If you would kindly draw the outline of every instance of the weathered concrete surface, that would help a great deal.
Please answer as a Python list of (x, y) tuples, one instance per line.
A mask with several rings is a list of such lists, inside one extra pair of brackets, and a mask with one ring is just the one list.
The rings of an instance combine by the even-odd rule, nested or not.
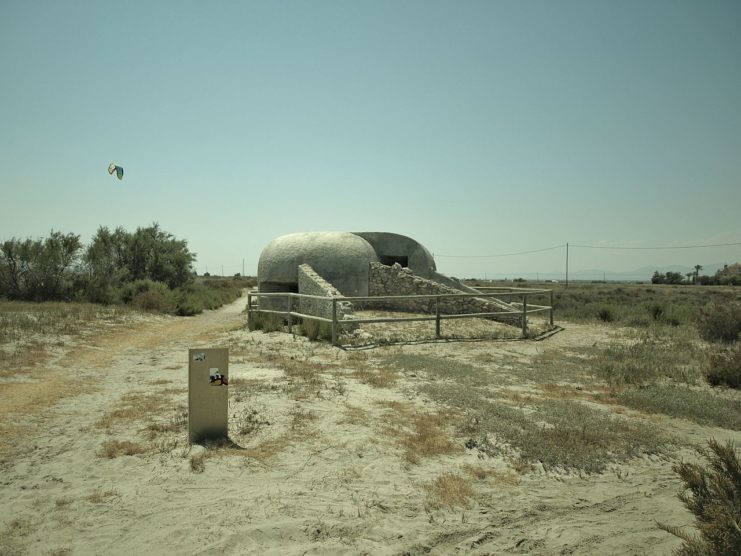
[(416, 275), (431, 279), (436, 270), (436, 264), (430, 252), (422, 245), (413, 239), (399, 234), (384, 232), (356, 232), (357, 235), (363, 238), (371, 244), (382, 263), (384, 257), (404, 257), (408, 259), (408, 263), (402, 266), (409, 267)]
[(371, 244), (358, 235), (347, 232), (309, 232), (285, 235), (277, 238), (268, 244), (261, 254), (258, 265), (258, 283), (260, 292), (279, 291), (289, 291), (292, 286), (297, 292), (298, 282), (298, 267), (302, 264), (308, 264), (322, 277), (347, 296), (368, 296), (368, 283), (369, 263), (379, 261), (376, 253)]
[[(334, 286), (325, 280), (314, 271), (310, 265), (306, 264), (301, 264), (298, 269), (298, 293), (326, 297), (326, 300), (318, 299), (300, 299), (298, 311), (304, 314), (310, 315), (314, 315), (325, 318), (332, 319), (332, 305), (331, 298), (342, 295)], [(337, 302), (337, 316), (338, 320), (345, 320), (352, 319), (353, 315), (353, 306), (349, 301)], [(356, 327), (350, 327), (346, 326), (344, 330), (352, 330)]]

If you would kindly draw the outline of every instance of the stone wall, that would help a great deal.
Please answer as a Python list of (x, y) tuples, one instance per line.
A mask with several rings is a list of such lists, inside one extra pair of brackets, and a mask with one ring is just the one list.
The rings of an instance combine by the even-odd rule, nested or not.
[[(332, 318), (332, 305), (331, 298), (342, 295), (333, 285), (316, 273), (310, 265), (306, 264), (301, 264), (298, 268), (298, 293), (303, 294), (320, 296), (328, 298), (327, 300), (311, 299), (300, 299), (298, 311), (305, 314), (317, 316), (330, 319)], [(353, 318), (353, 305), (349, 302), (337, 302), (337, 320), (349, 320)], [(353, 328), (349, 326), (344, 326), (345, 330), (352, 330)]]
[[(370, 264), (369, 285), (369, 296), (407, 295), (458, 294), (462, 292), (449, 286), (417, 276), (408, 268), (404, 268), (397, 264), (387, 266), (374, 262)], [(491, 319), (517, 325), (521, 325), (521, 313), (511, 305), (495, 298), (484, 298), (469, 297), (454, 299), (440, 299), (440, 314), (452, 314), (498, 312), (512, 312), (512, 316), (506, 315), (487, 317)], [(364, 303), (364, 307), (369, 309), (396, 310), (431, 314), (435, 314), (435, 298), (428, 299), (398, 300), (376, 300)]]

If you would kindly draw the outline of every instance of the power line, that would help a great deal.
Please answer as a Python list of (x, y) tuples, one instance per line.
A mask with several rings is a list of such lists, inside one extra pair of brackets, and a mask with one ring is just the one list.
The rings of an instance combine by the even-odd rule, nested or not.
[(685, 249), (707, 248), (714, 247), (736, 246), (741, 245), (740, 241), (735, 243), (712, 244), (700, 245), (678, 246), (637, 247), (607, 246), (596, 246), (588, 245), (570, 244), (571, 247), (594, 249), (619, 250), (662, 250)]
[[(692, 249), (718, 247), (739, 246), (741, 242), (736, 242), (732, 243), (726, 243), (695, 245), (673, 246), (636, 247), (622, 246), (603, 246), (576, 244), (569, 243), (568, 246), (572, 248), (598, 249), (607, 250), (661, 250)], [(444, 255), (438, 254), (434, 257), (453, 258), (493, 258), (513, 256), (544, 252), (567, 247), (567, 243), (551, 247), (527, 251), (490, 255)]]
[(434, 257), (457, 258), (491, 258), (504, 257), (528, 254), (543, 252), (562, 248), (566, 246), (565, 244), (561, 244), (556, 246), (540, 249), (535, 250), (511, 253), (491, 255), (443, 255), (438, 254)]

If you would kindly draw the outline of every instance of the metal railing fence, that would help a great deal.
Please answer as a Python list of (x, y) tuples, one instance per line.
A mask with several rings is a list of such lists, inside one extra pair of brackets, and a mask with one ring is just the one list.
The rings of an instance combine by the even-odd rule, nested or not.
[[(553, 291), (544, 289), (481, 287), (479, 293), (431, 294), (380, 296), (341, 296), (329, 297), (288, 292), (267, 293), (249, 292), (247, 307), (248, 326), (251, 326), (254, 314), (258, 313), (282, 315), (287, 322), (288, 332), (292, 334), (292, 328), (295, 318), (312, 320), (331, 324), (333, 346), (337, 346), (340, 329), (345, 326), (362, 324), (422, 321), (435, 321), (435, 336), (441, 338), (441, 321), (449, 319), (476, 318), (502, 316), (517, 318), (521, 321), (522, 337), (527, 337), (527, 316), (548, 311), (550, 325), (554, 325), (553, 308)], [(337, 303), (346, 302), (354, 303), (361, 302), (423, 300), (421, 299), (435, 299), (435, 314), (428, 316), (338, 319)], [(516, 297), (521, 300), (508, 304), (517, 307), (517, 311), (503, 311), (445, 314), (441, 311), (440, 302), (447, 299), (486, 298), (490, 297), (500, 299), (504, 297)], [(309, 299), (325, 301), (332, 304), (331, 318), (293, 311), (293, 302), (297, 299)], [(286, 298), (285, 310), (271, 309), (262, 309), (258, 306), (253, 306), (253, 298)], [(528, 303), (528, 297), (545, 295), (549, 295), (549, 305), (543, 305)]]

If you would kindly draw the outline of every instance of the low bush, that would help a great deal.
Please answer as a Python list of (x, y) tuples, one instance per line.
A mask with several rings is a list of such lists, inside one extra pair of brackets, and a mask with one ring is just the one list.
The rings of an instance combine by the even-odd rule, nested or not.
[(310, 341), (314, 341), (318, 338), (320, 329), (320, 322), (315, 320), (308, 319), (304, 319), (300, 326), (300, 334), (307, 337)]
[(147, 279), (142, 279), (129, 282), (123, 285), (119, 290), (118, 297), (124, 304), (131, 304), (136, 296), (142, 293), (152, 290), (156, 291), (169, 290), (166, 284)]
[(253, 312), (249, 324), (250, 330), (260, 330), (264, 332), (271, 332), (283, 330), (283, 318), (275, 314), (269, 313)]
[(683, 544), (676, 553), (681, 556), (728, 555), (741, 553), (741, 463), (732, 443), (720, 444), (712, 438), (708, 443), (708, 449), (698, 449), (699, 453), (707, 460), (707, 466), (690, 463), (681, 463), (672, 467), (684, 482), (684, 490), (679, 495), (680, 500), (694, 514), (699, 536), (684, 532), (679, 527), (658, 523), (659, 527), (683, 540)]
[(701, 371), (705, 362), (705, 354), (698, 346), (682, 339), (659, 339), (646, 333), (639, 341), (628, 344), (614, 342), (598, 352), (590, 361), (590, 369), (593, 374), (603, 379), (612, 387), (619, 387), (623, 385), (643, 385), (666, 379), (692, 384), (701, 380)]
[(331, 324), (311, 319), (304, 319), (299, 326), (299, 334), (307, 337), (310, 341), (323, 340), (331, 340), (332, 336), (331, 328)]
[(118, 293), (117, 297), (124, 303), (145, 311), (165, 313), (172, 313), (175, 308), (175, 303), (172, 292), (165, 283), (155, 281), (147, 279), (143, 279), (130, 282), (121, 287)]
[(199, 314), (204, 310), (209, 310), (218, 308), (227, 303), (237, 298), (241, 295), (241, 288), (235, 286), (225, 281), (209, 281), (207, 282), (197, 282), (186, 285), (175, 290), (174, 295), (176, 303), (175, 313), (182, 316), (188, 316)]
[(705, 306), (700, 312), (697, 324), (700, 335), (703, 339), (710, 341), (731, 343), (738, 340), (741, 333), (741, 303), (736, 301), (732, 302), (719, 302), (715, 301)]
[(162, 283), (163, 288), (154, 289), (139, 293), (133, 299), (131, 303), (133, 306), (146, 311), (164, 313), (172, 313), (175, 306), (171, 292)]
[(662, 304), (656, 303), (651, 303), (648, 307), (648, 311), (654, 321), (661, 321), (664, 315), (665, 310)]
[(741, 343), (737, 343), (728, 349), (719, 348), (710, 355), (709, 364), (706, 370), (705, 376), (708, 383), (714, 386), (724, 385), (736, 389), (741, 388)]
[(597, 315), (600, 320), (604, 322), (613, 322), (615, 319), (615, 315), (611, 309), (606, 307), (604, 307), (598, 310)]

